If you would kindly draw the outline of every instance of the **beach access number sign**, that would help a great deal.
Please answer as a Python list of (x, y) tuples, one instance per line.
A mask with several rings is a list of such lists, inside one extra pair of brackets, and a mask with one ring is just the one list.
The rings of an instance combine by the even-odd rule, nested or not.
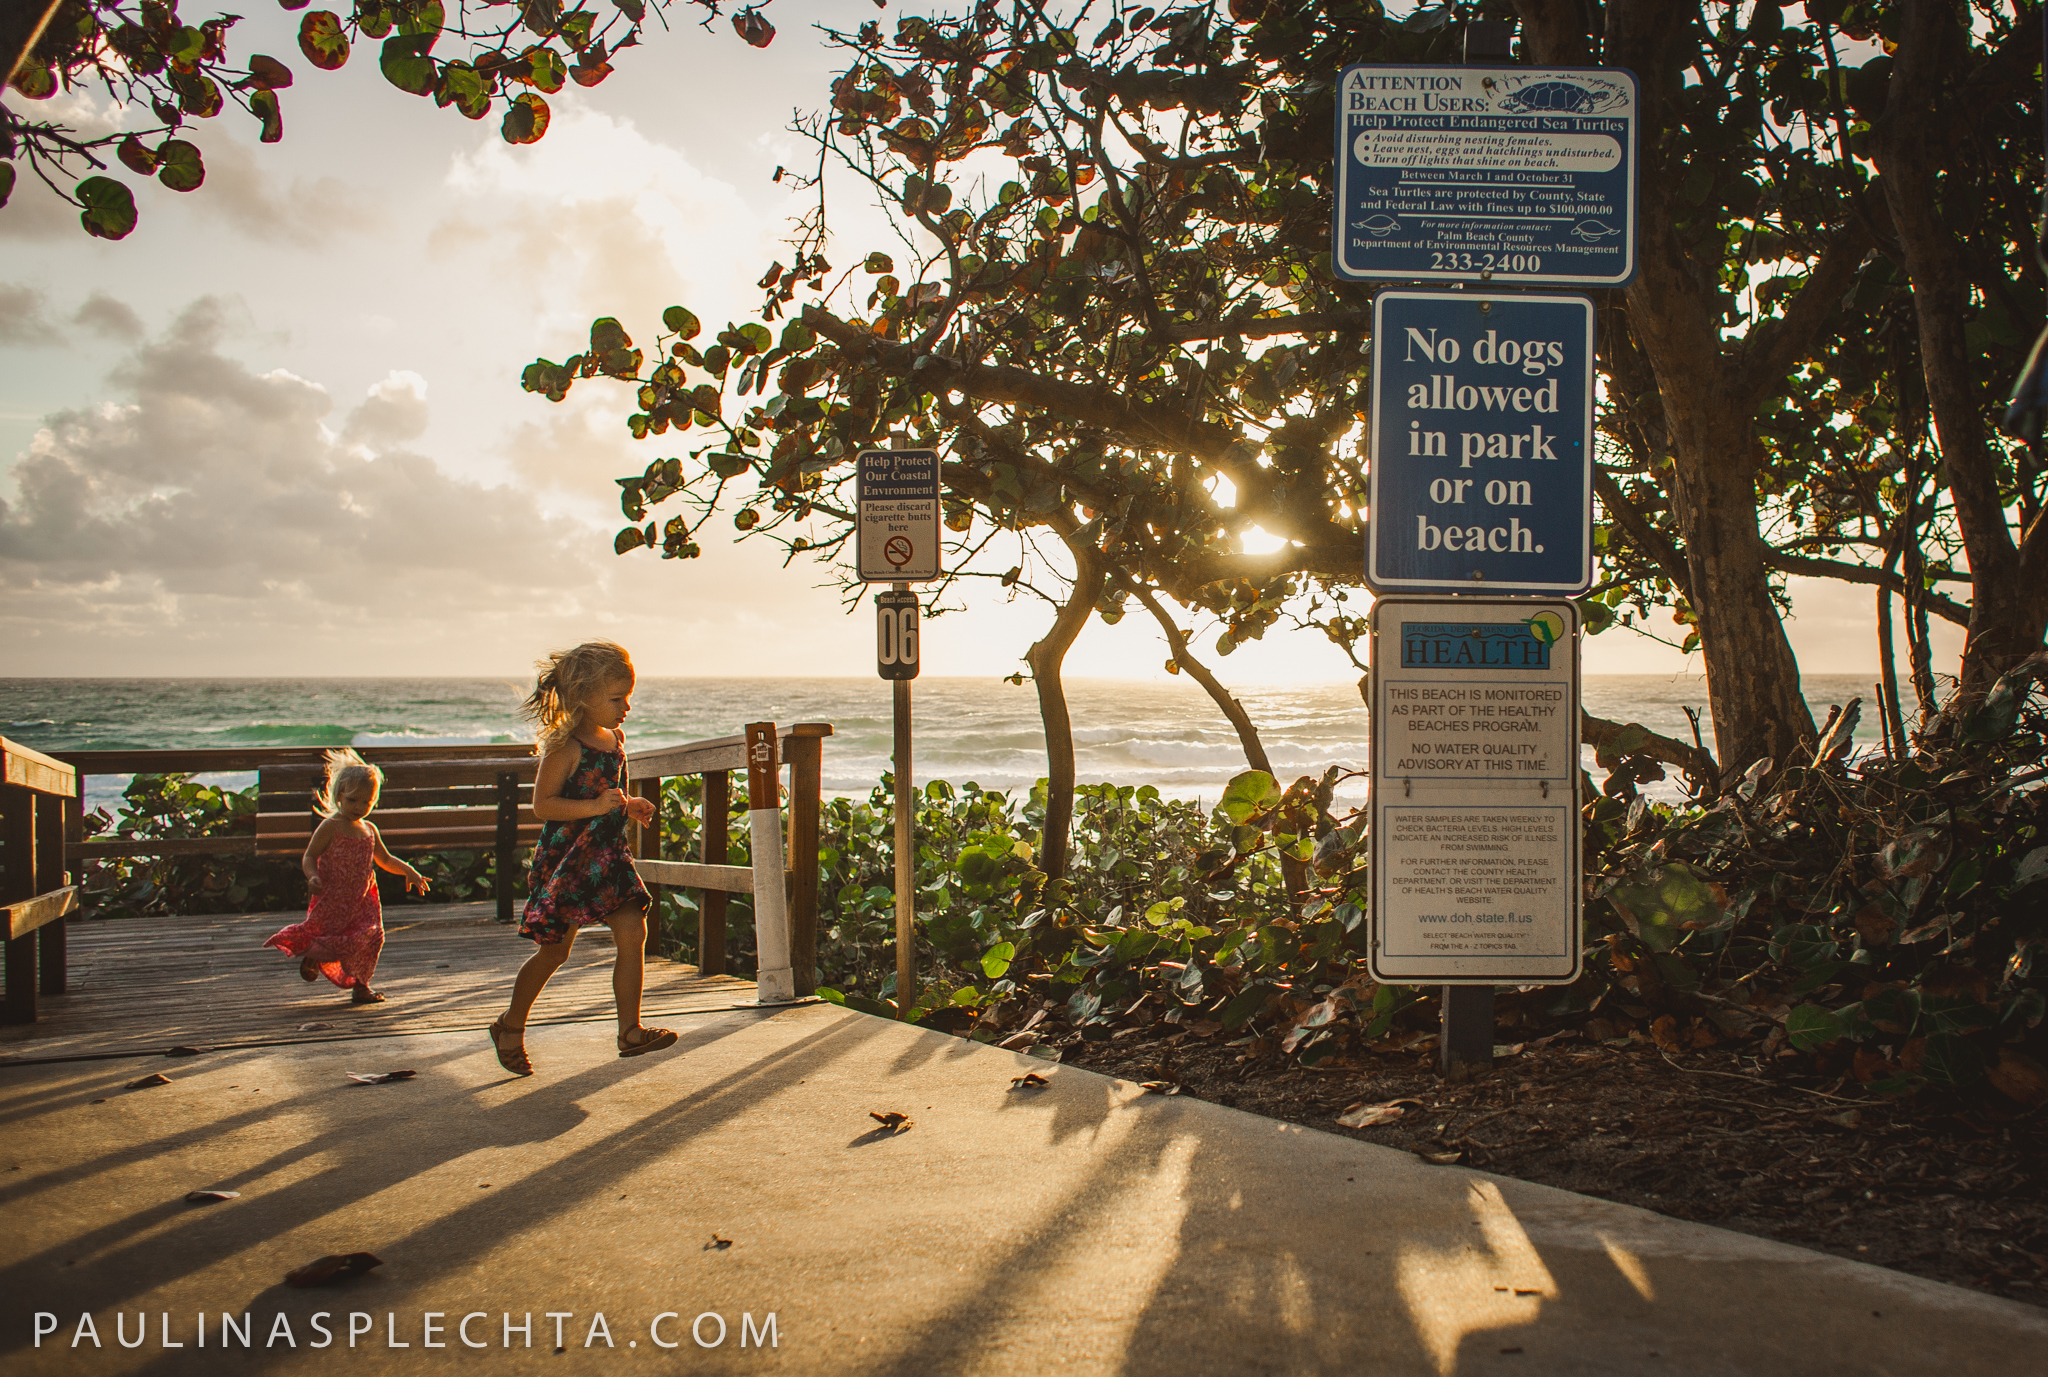
[(916, 594), (906, 591), (889, 591), (875, 595), (878, 619), (877, 628), (878, 677), (886, 681), (917, 679), (919, 671), (919, 630), (920, 608)]
[(1358, 64), (1341, 72), (1336, 113), (1336, 183), (1333, 264), (1339, 276), (1360, 280), (1484, 280), (1498, 284), (1620, 286), (1636, 272), (1639, 99), (1634, 75), (1624, 70), (1393, 66)]
[(1567, 984), (1579, 975), (1581, 896), (1577, 784), (1579, 765), (1579, 623), (1575, 606), (1566, 600), (1389, 597), (1378, 600), (1371, 611), (1370, 870), (1372, 889), (1370, 970), (1386, 984)]
[(1371, 452), (1365, 581), (1377, 592), (1474, 591), (1552, 595), (1581, 593), (1592, 581), (1594, 306), (1579, 295), (1388, 290), (1379, 294), (1374, 307)]
[(937, 451), (927, 450), (862, 450), (857, 457), (857, 544), (858, 576), (863, 582), (905, 582), (933, 580), (940, 576), (940, 471)]

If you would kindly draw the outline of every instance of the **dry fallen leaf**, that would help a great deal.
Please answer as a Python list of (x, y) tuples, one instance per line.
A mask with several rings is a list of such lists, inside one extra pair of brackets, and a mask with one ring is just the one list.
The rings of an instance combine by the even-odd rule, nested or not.
[(1049, 1083), (1046, 1077), (1035, 1072), (1030, 1072), (1012, 1079), (1011, 1083), (1012, 1089), (1024, 1089), (1042, 1087)]
[(239, 1198), (240, 1192), (213, 1190), (195, 1190), (187, 1194), (184, 1198), (188, 1203), (214, 1203)]
[(330, 1022), (314, 1021), (298, 1025), (296, 1031), (307, 1032), (333, 1029), (335, 1025)]
[(1182, 1091), (1179, 1084), (1167, 1081), (1156, 1080), (1139, 1083), (1141, 1090), (1149, 1094), (1177, 1095)]
[(173, 1057), (191, 1056), (200, 1054), (204, 1049), (191, 1046), (180, 1045), (167, 1048), (163, 1055)]
[(363, 1274), (381, 1265), (381, 1259), (367, 1252), (327, 1255), (286, 1274), (284, 1280), (287, 1285), (298, 1288), (310, 1287)]
[(912, 1125), (912, 1121), (907, 1115), (897, 1112), (871, 1112), (870, 1117), (890, 1132), (902, 1132)]
[(708, 1251), (729, 1249), (732, 1245), (732, 1240), (720, 1236), (714, 1233), (711, 1242), (705, 1245), (704, 1250)]
[(1359, 1103), (1348, 1107), (1337, 1117), (1336, 1121), (1341, 1127), (1360, 1128), (1395, 1122), (1403, 1117), (1408, 1107), (1423, 1108), (1422, 1101), (1410, 1098), (1401, 1098), (1378, 1104)]
[(378, 1073), (345, 1073), (351, 1081), (362, 1084), (379, 1084), (406, 1080), (416, 1076), (416, 1071), (409, 1069)]
[(1007, 1050), (1023, 1050), (1036, 1044), (1040, 1035), (1029, 1031), (1019, 1031), (994, 1044), (999, 1048)]
[(1432, 1165), (1454, 1165), (1461, 1161), (1465, 1153), (1461, 1151), (1431, 1153), (1427, 1152), (1419, 1152), (1415, 1154), (1423, 1161)]
[(171, 1083), (171, 1078), (162, 1073), (152, 1073), (134, 1081), (125, 1084), (123, 1088), (132, 1090), (163, 1085)]

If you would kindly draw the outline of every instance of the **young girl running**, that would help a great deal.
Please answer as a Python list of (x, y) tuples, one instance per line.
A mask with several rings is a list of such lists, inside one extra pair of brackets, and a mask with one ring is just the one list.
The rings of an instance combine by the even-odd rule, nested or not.
[(326, 779), (314, 798), (315, 809), (323, 815), (301, 859), (311, 896), (307, 919), (273, 935), (265, 944), (301, 958), (299, 975), (308, 982), (323, 974), (339, 987), (352, 990), (352, 1002), (360, 1005), (385, 1001), (370, 985), (384, 939), (375, 869), (380, 868), (405, 877), (407, 887), (424, 895), (429, 881), (415, 868), (391, 855), (367, 817), (377, 803), (383, 777), (380, 769), (363, 761), (352, 749), (326, 752)]
[(624, 834), (627, 819), (646, 824), (654, 819), (652, 802), (625, 794), (626, 762), (621, 725), (628, 713), (636, 676), (627, 653), (615, 643), (597, 640), (538, 661), (539, 679), (522, 710), (536, 723), (538, 763), (531, 810), (544, 825), (534, 853), (521, 933), (538, 945), (516, 976), (509, 1009), (489, 1026), (500, 1064), (518, 1076), (533, 1073), (522, 1038), (530, 1009), (548, 980), (569, 956), (578, 929), (601, 922), (611, 928), (615, 945), (613, 984), (618, 1015), (617, 1053), (624, 1058), (664, 1048), (678, 1040), (673, 1030), (641, 1026), (639, 1016), (644, 974), (645, 921), (651, 900), (633, 865)]

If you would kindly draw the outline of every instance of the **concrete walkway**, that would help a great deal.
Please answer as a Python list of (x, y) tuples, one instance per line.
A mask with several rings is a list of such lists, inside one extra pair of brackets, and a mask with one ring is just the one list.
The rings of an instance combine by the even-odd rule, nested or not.
[[(826, 1006), (690, 1015), (674, 1052), (621, 1061), (598, 1023), (534, 1030), (535, 1078), (505, 1077), (480, 1032), (0, 1069), (0, 1360), (10, 1375), (215, 1372), (621, 1372), (1349, 1374), (1999, 1374), (2037, 1371), (2048, 1346), (2048, 1313), (1896, 1273), (1458, 1168), (1178, 1097)], [(284, 1288), (282, 1274), (322, 1254), (364, 1250), (384, 1260), (368, 1275), (317, 1290)], [(253, 1352), (221, 1353), (221, 1312), (248, 1316)], [(356, 1086), (345, 1073), (416, 1069), (408, 1082)], [(876, 1132), (871, 1110), (909, 1113), (907, 1132)], [(186, 1204), (193, 1189), (240, 1191), (226, 1203)], [(1011, 1079), (1036, 1069), (1050, 1078), (1044, 1089), (1012, 1089)], [(122, 1084), (160, 1069), (171, 1084), (125, 1091)], [(38, 1311), (55, 1330), (34, 1345)]]

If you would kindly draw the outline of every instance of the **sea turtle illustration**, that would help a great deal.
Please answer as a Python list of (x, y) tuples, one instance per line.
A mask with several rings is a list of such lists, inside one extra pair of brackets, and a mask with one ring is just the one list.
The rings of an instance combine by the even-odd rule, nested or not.
[(1607, 226), (1599, 222), (1590, 220), (1579, 223), (1570, 232), (1573, 236), (1589, 244), (1597, 243), (1602, 239), (1619, 234), (1619, 230)]
[(1359, 222), (1359, 227), (1367, 231), (1375, 238), (1385, 238), (1399, 228), (1398, 220), (1382, 213)]
[(1552, 80), (1532, 83), (1502, 98), (1498, 103), (1499, 109), (1512, 113), (1533, 113), (1540, 112), (1578, 114), (1592, 113), (1600, 110), (1619, 96), (1621, 92), (1611, 89), (1592, 89), (1570, 82)]

